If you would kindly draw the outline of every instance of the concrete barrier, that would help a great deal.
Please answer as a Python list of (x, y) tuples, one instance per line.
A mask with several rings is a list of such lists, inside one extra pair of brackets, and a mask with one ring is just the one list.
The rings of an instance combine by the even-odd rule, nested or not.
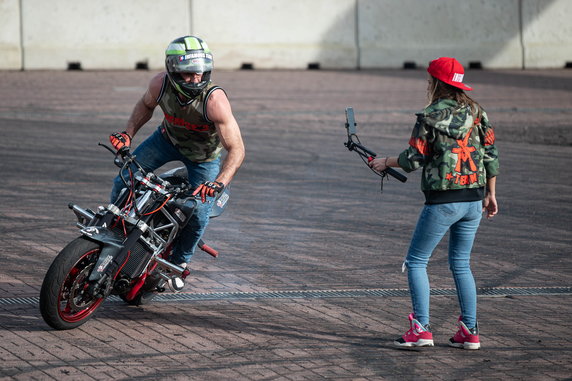
[(366, 68), (393, 67), (402, 67), (405, 62), (417, 65), (424, 66), (431, 60), (440, 56), (454, 56), (463, 64), (473, 62), (489, 68), (519, 68), (523, 66), (519, 33), (519, 0), (484, 0), (478, 1), (438, 0), (425, 1), (409, 0), (361, 0), (358, 12), (361, 67)]
[(22, 50), (20, 36), (20, 9), (18, 0), (0, 0), (0, 70), (20, 70), (22, 67)]
[(0, 0), (0, 69), (133, 69), (137, 67), (153, 69), (163, 68), (163, 52), (169, 41), (184, 34), (195, 34), (205, 38), (215, 53), (216, 68), (295, 69), (317, 68), (338, 69), (369, 68), (400, 68), (404, 66), (425, 66), (429, 60), (439, 56), (455, 56), (464, 64), (494, 69), (503, 68), (560, 68), (572, 63), (572, 0), (430, 0), (119, 0)]
[(23, 63), (24, 69), (66, 69), (70, 65), (79, 65), (83, 69), (134, 69), (138, 63), (146, 64), (152, 68), (164, 66), (163, 51), (169, 42), (177, 36), (188, 34), (190, 19), (189, 0), (170, 0), (166, 1), (146, 0), (99, 0), (95, 1), (83, 0), (53, 0), (48, 2), (41, 0), (22, 0), (24, 54)]
[(215, 63), (217, 67), (232, 68), (240, 68), (243, 63), (252, 64), (254, 68), (269, 69), (275, 68), (304, 69), (310, 64), (318, 64), (322, 68), (355, 68), (358, 57), (355, 35), (356, 27), (356, 0), (218, 0), (214, 2), (207, 0), (193, 1), (193, 15), (192, 32), (204, 37), (215, 53)]
[(566, 0), (523, 0), (523, 7), (522, 11), (523, 27), (522, 35), (525, 65), (526, 68), (562, 68), (567, 64), (572, 66), (572, 1)]

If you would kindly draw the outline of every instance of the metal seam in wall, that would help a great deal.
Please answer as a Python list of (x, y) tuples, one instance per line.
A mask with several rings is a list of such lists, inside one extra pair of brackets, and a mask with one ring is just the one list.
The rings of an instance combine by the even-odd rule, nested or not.
[(523, 0), (519, 0), (518, 2), (519, 22), (519, 36), (521, 56), (521, 69), (524, 70), (526, 66), (526, 61), (525, 63), (526, 57), (525, 53), (524, 36), (524, 25), (523, 4)]
[(189, 34), (191, 35), (195, 35), (194, 27), (193, 14), (194, 14), (193, 9), (193, 0), (188, 0), (189, 8)]
[(24, 25), (23, 8), (23, 4), (22, 4), (24, 0), (19, 0), (18, 3), (19, 8), (20, 32), (20, 55), (21, 59), (20, 66), (20, 70), (23, 71), (25, 70), (25, 61), (24, 40)]
[(355, 18), (354, 20), (355, 24), (354, 31), (355, 35), (356, 55), (356, 69), (359, 70), (361, 69), (361, 54), (360, 43), (359, 22), (359, 0), (355, 0)]

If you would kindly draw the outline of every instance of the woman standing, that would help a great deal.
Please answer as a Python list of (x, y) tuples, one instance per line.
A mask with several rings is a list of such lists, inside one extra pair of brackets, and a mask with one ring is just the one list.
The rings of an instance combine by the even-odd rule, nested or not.
[(467, 349), (480, 349), (477, 321), (477, 299), (475, 282), (470, 267), (470, 254), (483, 211), (489, 219), (498, 213), (498, 207), (495, 195), (495, 186), (499, 165), (494, 133), (484, 110), (464, 92), (473, 89), (463, 83), (464, 69), (455, 58), (442, 57), (431, 62), (427, 70), (429, 74), (428, 95), (429, 105), (419, 114), (409, 142), (409, 147), (397, 157), (378, 158), (370, 162), (370, 166), (380, 172), (389, 167), (396, 167), (410, 172), (422, 166), (423, 170), (421, 185), (426, 201), (419, 218), (404, 264), (407, 269), (413, 312), (409, 315), (410, 329), (393, 343), (398, 346), (433, 346), (429, 312), (430, 287), (426, 269), (431, 254), (446, 232), (450, 230), (449, 245), (449, 266), (455, 282), (461, 313), (458, 322), (459, 329), (449, 342), (451, 346)]

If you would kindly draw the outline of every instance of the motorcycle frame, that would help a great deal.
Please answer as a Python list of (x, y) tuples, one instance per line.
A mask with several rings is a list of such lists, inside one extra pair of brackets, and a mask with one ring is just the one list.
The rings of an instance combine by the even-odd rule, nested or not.
[[(68, 205), (78, 219), (76, 224), (82, 235), (91, 240), (101, 244), (101, 253), (95, 266), (90, 276), (90, 282), (95, 283), (94, 290), (110, 288), (103, 285), (117, 277), (129, 259), (130, 252), (139, 241), (145, 250), (150, 253), (149, 257), (136, 273), (129, 276), (130, 281), (139, 280), (128, 294), (134, 296), (150, 271), (159, 268), (159, 274), (163, 279), (168, 280), (175, 276), (185, 276), (186, 269), (170, 262), (163, 257), (170, 249), (173, 242), (194, 212), (194, 205), (192, 211), (186, 213), (182, 210), (184, 206), (175, 202), (173, 198), (164, 199), (167, 193), (149, 181), (156, 176), (150, 172), (146, 176), (136, 175), (133, 179), (136, 183), (132, 190), (133, 201), (136, 206), (130, 209), (124, 207), (129, 197), (129, 191), (124, 189), (115, 203), (111, 203), (106, 207), (100, 206), (97, 214), (73, 204)], [(153, 210), (158, 203), (162, 206), (155, 213), (160, 213), (161, 217), (157, 218), (154, 213), (147, 214), (143, 212)], [(112, 230), (120, 223), (125, 233), (122, 237)], [(200, 247), (214, 256), (218, 255), (217, 251), (210, 252), (201, 246), (206, 246), (201, 240)], [(166, 185), (170, 185), (168, 181), (160, 180)], [(165, 221), (156, 225), (156, 221)]]

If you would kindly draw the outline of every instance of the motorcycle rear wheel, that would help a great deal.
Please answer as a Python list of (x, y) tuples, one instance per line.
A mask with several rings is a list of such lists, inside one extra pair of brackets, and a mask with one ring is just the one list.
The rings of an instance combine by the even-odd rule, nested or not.
[(99, 244), (82, 237), (78, 237), (61, 250), (52, 263), (45, 276), (40, 293), (40, 312), (46, 323), (53, 328), (60, 330), (73, 329), (83, 324), (92, 317), (93, 313), (97, 310), (105, 298), (97, 298), (90, 295), (86, 292), (88, 285), (88, 277), (97, 260), (101, 249)]

